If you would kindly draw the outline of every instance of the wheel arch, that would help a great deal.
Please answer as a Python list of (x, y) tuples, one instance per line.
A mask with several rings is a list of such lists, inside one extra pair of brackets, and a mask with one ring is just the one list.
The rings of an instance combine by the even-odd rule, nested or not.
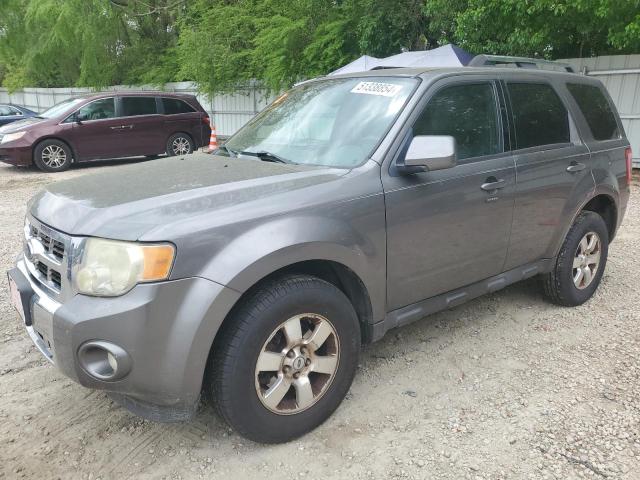
[[(311, 259), (296, 262), (281, 267), (255, 280), (255, 282), (244, 291), (224, 318), (220, 327), (223, 328), (238, 307), (263, 284), (283, 276), (293, 274), (314, 276), (330, 283), (342, 291), (349, 300), (357, 314), (361, 330), (361, 337), (362, 343), (370, 343), (372, 337), (373, 309), (370, 294), (365, 284), (358, 274), (344, 264), (333, 260), (321, 259)], [(219, 330), (215, 336), (218, 337)], [(215, 337), (213, 343), (215, 344)]]
[(609, 235), (609, 242), (611, 242), (615, 236), (618, 219), (618, 212), (617, 205), (613, 197), (604, 193), (600, 193), (591, 198), (581, 209), (580, 212), (585, 211), (591, 211), (600, 215), (605, 222)]

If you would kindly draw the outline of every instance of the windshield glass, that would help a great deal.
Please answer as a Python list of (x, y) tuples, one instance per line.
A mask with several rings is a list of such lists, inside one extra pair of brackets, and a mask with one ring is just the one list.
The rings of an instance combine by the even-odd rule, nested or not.
[(324, 80), (301, 85), (283, 94), (231, 138), (225, 145), (227, 152), (264, 153), (270, 154), (292, 163), (322, 165), (346, 168), (358, 166), (367, 159), (387, 131), (418, 83), (417, 79), (388, 77), (367, 77)]
[(42, 118), (53, 118), (58, 116), (64, 113), (78, 104), (85, 100), (82, 98), (74, 98), (59, 103), (40, 114), (38, 116)]

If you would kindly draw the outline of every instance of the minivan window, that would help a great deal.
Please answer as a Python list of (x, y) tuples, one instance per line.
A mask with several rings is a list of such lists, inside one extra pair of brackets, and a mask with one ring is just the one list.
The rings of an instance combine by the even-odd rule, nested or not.
[(81, 121), (86, 121), (108, 119), (115, 117), (115, 109), (114, 98), (105, 98), (96, 100), (81, 107), (76, 114), (76, 118)]
[(157, 110), (155, 97), (144, 97), (124, 96), (121, 98), (122, 104), (122, 116), (126, 117), (133, 116), (149, 115), (156, 114)]
[(363, 164), (383, 138), (417, 86), (417, 78), (381, 77), (336, 78), (313, 81), (298, 86), (280, 96), (225, 143), (226, 150), (255, 156), (256, 152), (267, 152), (294, 163), (350, 168)]
[(432, 97), (416, 122), (413, 129), (414, 136), (421, 135), (450, 135), (456, 139), (458, 158), (462, 159), (500, 153), (502, 149), (500, 140), (498, 124), (497, 107), (493, 86), (489, 83), (465, 84), (444, 87)]
[(550, 85), (539, 83), (508, 83), (507, 88), (511, 102), (517, 149), (522, 149), (537, 146), (564, 143), (570, 143), (570, 135), (568, 111), (555, 91)]
[(162, 102), (164, 111), (164, 114), (169, 115), (174, 114), (191, 113), (195, 111), (194, 108), (189, 105), (185, 102), (181, 100), (172, 98), (162, 98)]
[(608, 140), (620, 138), (620, 134), (617, 122), (612, 109), (607, 99), (600, 88), (596, 86), (583, 84), (568, 83), (567, 88), (579, 107), (591, 131), (592, 135), (595, 140)]

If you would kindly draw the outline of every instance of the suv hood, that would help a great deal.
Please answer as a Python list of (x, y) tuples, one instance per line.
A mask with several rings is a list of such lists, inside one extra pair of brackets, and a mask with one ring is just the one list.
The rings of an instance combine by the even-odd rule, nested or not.
[[(250, 159), (232, 158), (197, 153), (183, 157), (173, 157), (124, 166), (110, 171), (84, 176), (50, 185), (33, 198), (29, 210), (34, 217), (53, 228), (73, 235), (92, 236), (125, 240), (135, 240), (156, 227), (163, 227), (186, 218), (211, 214), (217, 212), (230, 222), (248, 214), (248, 209), (259, 210), (262, 215), (291, 209), (290, 196), (278, 203), (275, 198), (292, 191), (335, 180), (346, 174), (348, 170), (323, 167), (279, 164)], [(270, 202), (263, 202), (268, 197)]]

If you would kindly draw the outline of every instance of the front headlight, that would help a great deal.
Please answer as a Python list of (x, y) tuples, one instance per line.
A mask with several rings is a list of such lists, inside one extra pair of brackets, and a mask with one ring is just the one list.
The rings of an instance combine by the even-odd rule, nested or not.
[(170, 244), (146, 244), (108, 240), (96, 238), (90, 238), (85, 241), (80, 263), (74, 269), (73, 278), (76, 289), (79, 293), (94, 296), (118, 296), (127, 292), (139, 283), (164, 280), (168, 278), (173, 262), (175, 254), (175, 247)]
[(0, 137), (0, 144), (2, 144), (17, 140), (23, 137), (26, 133), (26, 131), (20, 131), (22, 132), (9, 133), (4, 135)]

